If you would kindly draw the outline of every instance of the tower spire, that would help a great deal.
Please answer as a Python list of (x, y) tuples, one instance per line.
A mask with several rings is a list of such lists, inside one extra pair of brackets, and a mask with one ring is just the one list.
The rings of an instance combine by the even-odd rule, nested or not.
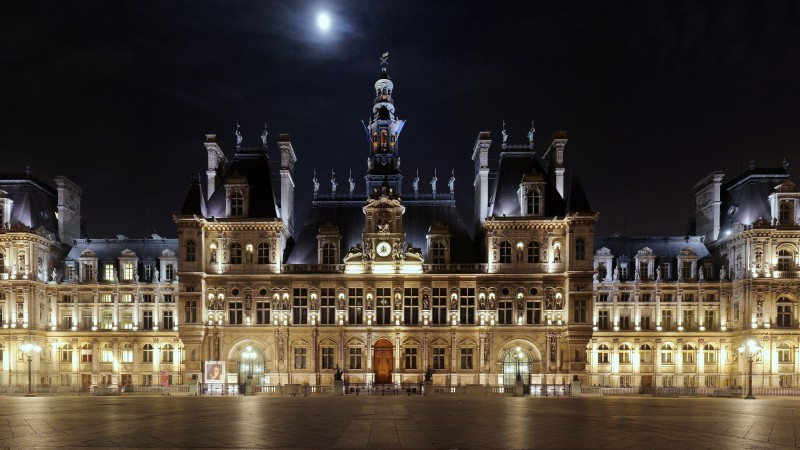
[(395, 116), (395, 106), (392, 98), (394, 85), (387, 71), (389, 52), (384, 52), (380, 58), (380, 72), (378, 80), (374, 83), (375, 97), (369, 124), (365, 126), (370, 144), (370, 152), (368, 160), (367, 192), (372, 192), (372, 187), (378, 187), (386, 180), (395, 190), (399, 195), (401, 187), (400, 163), (398, 141), (404, 122)]

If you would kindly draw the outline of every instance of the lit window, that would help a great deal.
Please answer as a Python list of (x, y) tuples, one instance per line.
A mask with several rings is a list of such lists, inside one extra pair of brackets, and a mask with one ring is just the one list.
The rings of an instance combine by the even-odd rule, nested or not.
[(601, 344), (598, 348), (598, 364), (608, 364), (610, 360), (610, 351), (609, 346), (605, 344)]

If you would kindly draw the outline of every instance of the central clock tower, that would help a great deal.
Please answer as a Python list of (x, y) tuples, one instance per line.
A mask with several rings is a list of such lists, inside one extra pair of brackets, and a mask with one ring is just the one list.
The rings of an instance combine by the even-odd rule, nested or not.
[(395, 189), (386, 182), (382, 186), (373, 188), (367, 203), (363, 208), (365, 216), (365, 226), (363, 234), (364, 248), (364, 259), (377, 262), (403, 260), (405, 252), (404, 244), (405, 238), (402, 217), (405, 210)]

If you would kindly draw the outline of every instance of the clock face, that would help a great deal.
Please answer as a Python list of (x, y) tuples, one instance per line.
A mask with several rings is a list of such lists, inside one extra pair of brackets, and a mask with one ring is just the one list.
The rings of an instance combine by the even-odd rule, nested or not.
[(377, 254), (382, 257), (385, 257), (389, 255), (391, 251), (391, 245), (387, 242), (383, 241), (385, 242), (379, 242), (376, 248)]

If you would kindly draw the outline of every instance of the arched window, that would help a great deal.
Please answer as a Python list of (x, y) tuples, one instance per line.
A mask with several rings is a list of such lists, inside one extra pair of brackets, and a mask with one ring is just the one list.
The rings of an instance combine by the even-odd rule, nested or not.
[(73, 348), (71, 344), (65, 344), (61, 349), (61, 362), (66, 363), (71, 363), (73, 359)]
[(532, 241), (528, 243), (527, 250), (527, 263), (541, 263), (540, 250), (540, 244), (536, 241)]
[(87, 343), (82, 346), (80, 350), (81, 356), (81, 363), (91, 363), (93, 360), (92, 345)]
[(231, 193), (230, 200), (230, 216), (242, 216), (244, 213), (244, 194), (240, 191), (235, 191)]
[(627, 344), (622, 344), (619, 348), (619, 364), (629, 364), (631, 361), (631, 347)]
[(153, 346), (150, 344), (146, 344), (143, 346), (142, 353), (142, 362), (145, 363), (152, 363), (153, 361)]
[(127, 343), (122, 345), (120, 352), (121, 352), (121, 359), (123, 363), (133, 363), (133, 347), (131, 344)]
[(777, 300), (777, 307), (776, 326), (780, 328), (788, 328), (792, 327), (792, 302), (788, 298), (782, 297)]
[(185, 244), (185, 260), (188, 262), (196, 262), (196, 244), (194, 240), (187, 240)]
[(704, 364), (716, 364), (717, 360), (717, 352), (713, 344), (705, 344), (703, 348), (704, 360)]
[(336, 264), (337, 256), (336, 246), (333, 243), (327, 242), (323, 244), (322, 253), (322, 264)]
[(684, 344), (682, 348), (682, 356), (683, 364), (695, 364), (695, 351), (694, 347), (690, 344)]
[(102, 345), (100, 353), (101, 359), (101, 363), (105, 364), (109, 364), (113, 362), (113, 350), (110, 344), (107, 343)]
[(610, 357), (610, 350), (608, 345), (606, 344), (601, 344), (598, 348), (598, 363), (601, 364), (605, 364), (609, 363)]
[(671, 344), (667, 343), (662, 346), (661, 351), (661, 363), (666, 364), (673, 364), (673, 349)]
[(241, 244), (237, 242), (230, 243), (229, 251), (230, 255), (229, 256), (229, 264), (242, 264), (242, 248)]
[(174, 359), (173, 346), (170, 344), (166, 344), (162, 347), (161, 354), (161, 362), (164, 363), (172, 363)]
[(499, 258), (499, 263), (511, 263), (512, 259), (512, 247), (511, 242), (507, 241), (502, 241), (499, 246), (500, 253)]
[(792, 209), (792, 204), (788, 201), (782, 201), (779, 206), (779, 212), (778, 225), (793, 225)]
[(585, 240), (582, 238), (580, 238), (575, 241), (575, 259), (578, 260), (585, 260)]
[(444, 243), (440, 241), (435, 241), (432, 246), (430, 253), (431, 264), (446, 264), (446, 248)]
[(645, 364), (652, 364), (653, 358), (652, 347), (648, 344), (644, 344), (640, 346), (639, 353), (640, 359), (640, 363)]
[(789, 344), (785, 343), (781, 343), (777, 348), (777, 355), (779, 363), (793, 363), (793, 353), (792, 348)]
[(531, 214), (537, 215), (542, 213), (542, 192), (538, 187), (534, 189), (532, 197), (532, 209)]
[(790, 250), (784, 249), (778, 251), (777, 258), (777, 271), (788, 271), (792, 270), (793, 254)]
[(269, 264), (270, 260), (270, 248), (268, 242), (259, 242), (257, 245), (257, 264)]

